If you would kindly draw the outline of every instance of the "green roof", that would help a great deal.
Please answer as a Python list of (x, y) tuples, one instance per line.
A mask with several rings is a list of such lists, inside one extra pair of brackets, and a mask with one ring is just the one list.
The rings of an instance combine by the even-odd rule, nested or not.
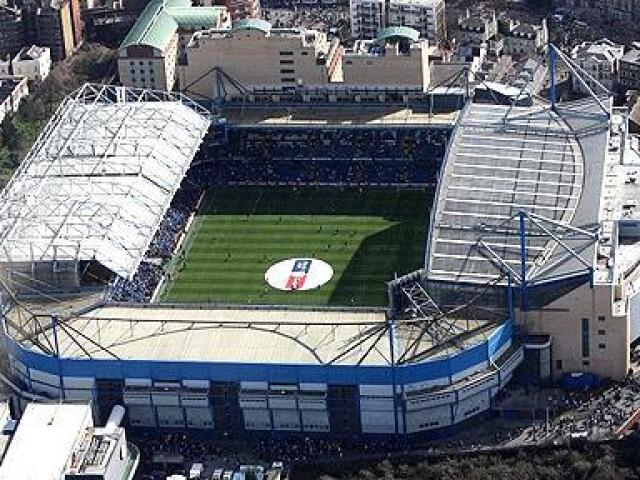
[(237, 21), (233, 23), (232, 28), (234, 30), (259, 30), (267, 34), (271, 29), (271, 25), (267, 20), (249, 18), (245, 18)]
[(419, 40), (420, 35), (419, 31), (412, 28), (403, 26), (397, 27), (390, 27), (382, 29), (378, 32), (377, 39), (379, 41), (384, 41), (395, 38), (403, 38), (414, 42)]
[(145, 8), (136, 22), (120, 46), (121, 49), (134, 45), (146, 45), (161, 50), (165, 48), (178, 29), (193, 30), (212, 28), (217, 24), (221, 9), (220, 7), (192, 7), (189, 0), (152, 0)]

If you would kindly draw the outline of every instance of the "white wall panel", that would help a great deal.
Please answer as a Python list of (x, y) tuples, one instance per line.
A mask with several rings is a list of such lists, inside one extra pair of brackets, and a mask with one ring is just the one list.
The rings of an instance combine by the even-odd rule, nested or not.
[(208, 390), (210, 386), (210, 382), (207, 380), (183, 380), (182, 385), (186, 388), (205, 390)]
[(268, 382), (248, 381), (244, 381), (240, 382), (240, 389), (243, 390), (268, 390), (269, 388)]
[(156, 409), (159, 427), (164, 427), (177, 428), (185, 426), (184, 411), (181, 407), (171, 406), (157, 406)]
[(306, 432), (328, 432), (330, 428), (328, 413), (327, 411), (301, 411), (301, 415), (303, 430)]
[(406, 413), (407, 433), (412, 433), (450, 426), (451, 424), (451, 408), (449, 405), (445, 405), (426, 409), (411, 411)]
[(268, 405), (267, 404), (267, 399), (266, 395), (246, 395), (241, 393), (239, 397), (239, 404), (242, 409), (266, 409)]
[(18, 359), (13, 356), (9, 356), (11, 366), (24, 377), (28, 377), (28, 370), (26, 366)]
[(441, 378), (435, 379), (427, 381), (405, 384), (404, 387), (405, 392), (410, 392), (429, 389), (434, 387), (441, 386), (446, 386), (450, 384), (449, 377), (443, 377)]
[(300, 383), (299, 388), (302, 391), (327, 392), (327, 384), (325, 383)]
[(299, 410), (326, 410), (327, 406), (326, 397), (322, 396), (314, 397), (316, 396), (305, 396), (298, 399)]
[(209, 398), (207, 394), (203, 393), (197, 393), (189, 391), (182, 391), (180, 394), (180, 402), (182, 406), (187, 407), (209, 407)]
[(393, 385), (360, 385), (359, 388), (360, 395), (379, 396), (393, 396)]
[(34, 381), (31, 382), (32, 390), (36, 393), (42, 394), (51, 398), (59, 398), (60, 392), (58, 388), (45, 384)]
[(458, 392), (458, 400), (460, 400), (471, 397), (479, 393), (487, 390), (499, 384), (498, 373), (496, 372), (485, 376), (479, 379), (474, 380), (473, 382), (469, 382), (462, 385)]
[(297, 409), (297, 399), (295, 395), (281, 396), (276, 396), (270, 395), (268, 398), (268, 404), (269, 408), (274, 409)]
[(393, 398), (390, 397), (386, 398), (378, 398), (364, 397), (360, 397), (360, 407), (362, 410), (381, 411), (388, 411), (394, 408)]
[(79, 389), (93, 389), (95, 385), (95, 379), (92, 377), (71, 377), (65, 376), (67, 377), (63, 377), (63, 384), (64, 388)]
[(407, 396), (406, 401), (406, 406), (407, 410), (417, 410), (455, 403), (456, 399), (455, 391), (449, 391), (447, 392), (427, 393), (420, 395), (415, 395)]
[(94, 390), (76, 389), (64, 389), (65, 400), (94, 400)]
[(133, 406), (127, 407), (127, 415), (129, 419), (129, 424), (133, 426), (144, 427), (157, 427), (154, 408), (150, 406), (143, 406), (135, 405)]
[(145, 378), (125, 378), (125, 386), (140, 387), (151, 387), (152, 383), (151, 379)]
[(275, 430), (282, 431), (300, 431), (300, 415), (298, 410), (290, 410), (278, 409), (276, 410), (272, 410), (273, 422), (273, 426)]
[(488, 368), (488, 361), (483, 361), (469, 368), (457, 373), (452, 376), (452, 382), (456, 382), (475, 373)]
[(271, 430), (271, 420), (269, 410), (265, 409), (243, 409), (242, 411), (245, 425), (245, 429), (250, 430)]
[(153, 404), (157, 406), (180, 406), (180, 397), (179, 392), (163, 393), (165, 392), (152, 392), (151, 397)]
[(361, 410), (361, 424), (363, 433), (395, 433), (395, 423), (393, 410), (389, 409), (388, 411), (373, 411)]
[(41, 383), (45, 383), (51, 386), (60, 386), (60, 377), (49, 373), (37, 370), (32, 368), (30, 371), (30, 375), (31, 379)]
[(185, 411), (186, 423), (187, 427), (191, 428), (212, 429), (214, 428), (214, 424), (212, 412), (210, 408), (192, 407), (187, 407), (183, 410)]
[(151, 397), (149, 393), (134, 391), (129, 391), (125, 390), (123, 393), (123, 402), (127, 405), (151, 405)]
[(457, 405), (454, 405), (454, 423), (459, 423), (487, 410), (490, 408), (490, 400), (489, 391), (485, 391), (472, 397), (470, 397), (460, 401)]

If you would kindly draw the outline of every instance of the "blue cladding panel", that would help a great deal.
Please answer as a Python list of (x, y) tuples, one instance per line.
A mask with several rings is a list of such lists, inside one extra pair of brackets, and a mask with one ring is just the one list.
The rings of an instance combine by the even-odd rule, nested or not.
[[(132, 378), (136, 377), (169, 380), (198, 379), (235, 382), (246, 381), (263, 381), (293, 383), (304, 382), (320, 382), (334, 384), (393, 384), (392, 370), (387, 366), (299, 365), (198, 362), (98, 359), (58, 359), (26, 349), (17, 344), (11, 338), (6, 338), (7, 349), (27, 366), (57, 375), (90, 377), (110, 379)], [(490, 352), (494, 353), (511, 337), (511, 322), (506, 322), (503, 326), (496, 330), (489, 340), (476, 345), (448, 358), (427, 361), (420, 363), (396, 367), (396, 383), (403, 384), (451, 376), (474, 365), (488, 360)]]
[(490, 358), (494, 356), (499, 350), (511, 337), (513, 333), (513, 325), (512, 321), (508, 321), (503, 324), (490, 338), (488, 342), (489, 354)]

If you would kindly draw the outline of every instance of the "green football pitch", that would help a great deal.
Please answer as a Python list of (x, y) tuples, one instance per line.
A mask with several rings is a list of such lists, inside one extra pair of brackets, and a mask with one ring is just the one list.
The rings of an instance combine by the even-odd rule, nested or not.
[[(361, 189), (271, 187), (217, 187), (210, 190), (192, 227), (182, 252), (177, 253), (169, 268), (171, 280), (167, 284), (163, 297), (163, 302), (176, 302), (307, 305), (382, 306), (387, 304), (386, 282), (394, 278), (394, 274), (404, 274), (422, 267), (428, 224), (428, 210), (432, 200), (432, 192), (424, 189), (371, 188)], [(278, 261), (296, 257), (321, 259), (331, 265), (335, 273), (328, 283), (314, 290), (298, 291), (283, 291), (270, 287), (264, 280), (265, 270)]]

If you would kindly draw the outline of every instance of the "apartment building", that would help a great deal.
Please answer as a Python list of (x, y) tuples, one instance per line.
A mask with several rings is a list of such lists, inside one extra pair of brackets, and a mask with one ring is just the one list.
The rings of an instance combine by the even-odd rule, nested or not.
[(232, 21), (240, 20), (246, 18), (250, 18), (259, 19), (261, 15), (261, 9), (260, 0), (225, 0), (224, 4), (228, 11)]
[[(597, 88), (595, 80), (610, 91), (614, 86), (617, 80), (618, 64), (624, 53), (624, 46), (618, 45), (607, 39), (602, 39), (594, 42), (584, 42), (574, 48), (571, 55), (573, 59), (591, 78), (583, 76), (586, 84), (597, 93), (602, 93), (601, 89)], [(574, 77), (572, 79), (572, 87), (575, 92), (582, 93), (589, 93), (584, 84)]]
[(314, 30), (298, 29), (275, 29), (265, 20), (245, 19), (234, 23), (231, 29), (213, 29), (196, 33), (187, 47), (187, 64), (180, 68), (180, 89), (194, 98), (207, 99), (213, 98), (216, 79), (216, 68), (249, 91), (260, 89), (283, 89), (307, 86), (320, 86), (328, 84), (339, 62), (341, 51), (338, 40), (329, 41), (325, 33)]
[(640, 89), (640, 50), (633, 48), (622, 56), (619, 61), (618, 79), (621, 86), (627, 89)]
[(52, 63), (51, 60), (50, 49), (47, 47), (41, 47), (35, 45), (22, 48), (18, 53), (11, 61), (11, 67), (13, 75), (26, 77), (27, 79), (36, 83), (40, 83), (46, 79), (50, 72)]
[(37, 45), (49, 48), (52, 60), (57, 61), (65, 59), (73, 53), (82, 41), (83, 35), (83, 27), (80, 15), (80, 6), (78, 0), (29, 0), (23, 4), (22, 13), (22, 20), (24, 25), (25, 41), (27, 45)]
[(118, 70), (120, 83), (126, 86), (165, 90), (169, 91), (173, 89), (176, 78), (177, 64), (186, 62), (185, 49), (192, 34), (200, 30), (225, 27), (230, 22), (225, 7), (192, 7), (188, 0), (152, 0), (143, 11), (135, 24), (121, 45), (118, 52)]
[(29, 92), (27, 79), (23, 77), (9, 76), (0, 76), (0, 124), (8, 116), (18, 111), (19, 106), (23, 98), (27, 96)]
[(398, 87), (416, 87), (425, 90), (430, 82), (430, 74), (428, 41), (419, 39), (419, 32), (407, 27), (391, 27), (381, 31), (376, 40), (360, 40), (356, 41), (353, 48), (345, 50), (342, 59), (343, 85)]
[(0, 55), (6, 54), (13, 55), (23, 46), (23, 29), (20, 9), (0, 5)]
[(350, 0), (351, 31), (354, 36), (361, 39), (375, 39), (379, 31), (385, 28), (406, 26), (417, 30), (423, 38), (436, 42), (446, 38), (446, 25), (445, 0)]
[(525, 23), (510, 19), (498, 20), (498, 27), (499, 33), (504, 37), (504, 53), (511, 56), (518, 57), (534, 55), (542, 50), (548, 42), (549, 34), (546, 19), (543, 19), (540, 24)]

